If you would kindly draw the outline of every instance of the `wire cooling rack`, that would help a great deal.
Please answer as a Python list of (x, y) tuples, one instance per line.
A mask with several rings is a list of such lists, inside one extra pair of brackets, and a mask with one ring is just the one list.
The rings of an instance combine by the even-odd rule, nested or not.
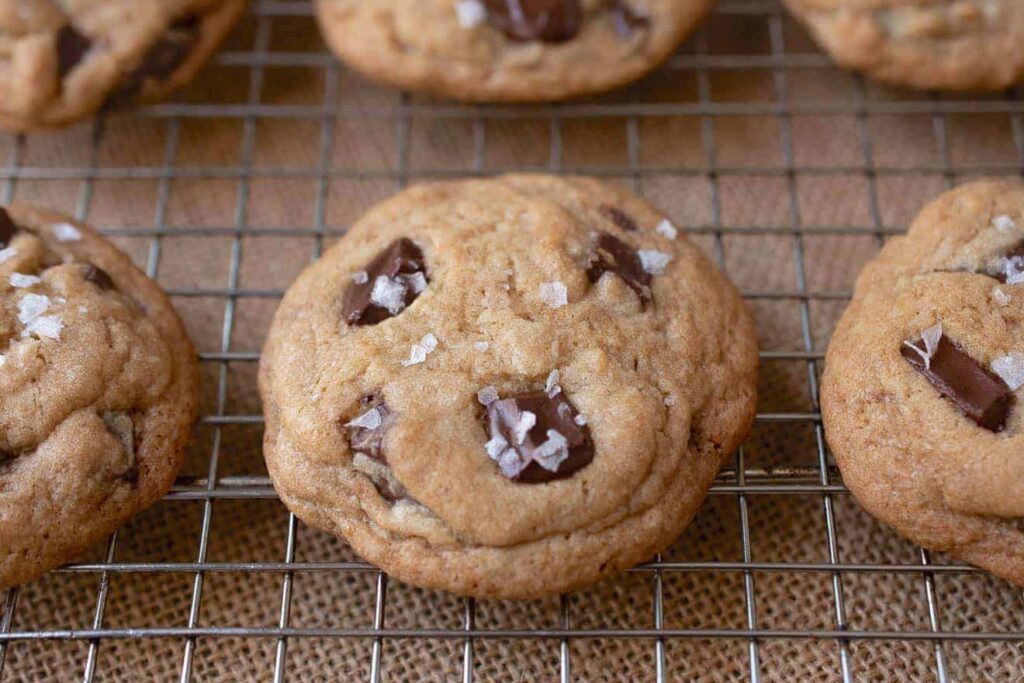
[[(188, 471), (156, 510), (174, 510), (125, 527), (92, 557), (7, 594), (0, 606), (0, 679), (271, 678), (365, 680), (958, 680), (1020, 676), (1023, 613), (1020, 592), (984, 574), (912, 547), (858, 512), (829, 456), (817, 407), (820, 371), (829, 331), (847, 299), (855, 272), (888, 236), (899, 233), (923, 201), (968, 175), (1019, 175), (1024, 167), (1023, 104), (1014, 93), (953, 98), (888, 90), (834, 68), (774, 0), (723, 0), (705, 26), (664, 68), (641, 84), (604, 98), (555, 106), (460, 106), (368, 85), (339, 65), (318, 41), (309, 3), (261, 0), (200, 82), (175, 101), (50, 136), (4, 137), (3, 198), (46, 201), (102, 228), (165, 286), (198, 338), (207, 396)], [(546, 618), (494, 619), (499, 607), (427, 592), (416, 593), (414, 616), (398, 593), (409, 590), (317, 536), (313, 547), (335, 550), (302, 552), (311, 531), (282, 509), (257, 457), (261, 424), (253, 377), (269, 313), (300, 266), (320, 253), (365, 206), (412, 181), (510, 171), (580, 172), (624, 181), (665, 207), (738, 283), (758, 316), (762, 343), (762, 400), (753, 437), (718, 478), (707, 505), (681, 544), (588, 597), (565, 596), (553, 603)], [(301, 582), (319, 576), (325, 594), (354, 576), (363, 581), (358, 624), (303, 617)], [(261, 544), (236, 526), (228, 533), (255, 543), (255, 555), (219, 553), (218, 521), (234, 504), (274, 506), (272, 542)], [(218, 582), (229, 580), (263, 610), (261, 619), (219, 614)], [(309, 670), (309, 654), (289, 655), (305, 643), (353, 650), (358, 667), (336, 662)], [(166, 653), (159, 673), (137, 669), (132, 652), (158, 640)], [(139, 603), (161, 590), (178, 592), (165, 605), (128, 620), (118, 602)], [(447, 663), (441, 669), (388, 667), (422, 646)], [(229, 669), (204, 668), (209, 649), (238, 651)], [(299, 209), (277, 210), (273, 203), (300, 186), (307, 194)], [(593, 618), (632, 604), (642, 618)], [(150, 533), (167, 540), (139, 551), (132, 540)], [(541, 659), (515, 659), (526, 645), (540, 647)], [(712, 591), (686, 602), (705, 583)], [(285, 265), (291, 247), (302, 261)]]

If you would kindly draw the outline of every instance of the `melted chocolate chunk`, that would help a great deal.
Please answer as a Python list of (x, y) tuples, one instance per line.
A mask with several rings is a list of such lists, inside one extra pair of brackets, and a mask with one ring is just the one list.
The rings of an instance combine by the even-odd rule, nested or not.
[(625, 39), (631, 37), (636, 31), (647, 29), (650, 25), (650, 21), (649, 17), (639, 14), (632, 9), (628, 4), (620, 0), (613, 5), (610, 9), (612, 19), (617, 35)]
[(1006, 254), (1000, 259), (999, 266), (989, 271), (987, 274), (1005, 284), (1013, 277), (1014, 281), (1017, 282), (1019, 277), (1024, 273), (1024, 241), (1010, 248)]
[(386, 433), (391, 412), (382, 398), (375, 396), (363, 397), (361, 404), (361, 410), (357, 420), (366, 415), (372, 410), (376, 411), (378, 420), (376, 426), (370, 427), (354, 425), (347, 423), (342, 425), (348, 436), (350, 446), (353, 452), (358, 452), (382, 463), (386, 463), (386, 458), (383, 453), (383, 441)]
[(993, 432), (1001, 432), (1005, 427), (1010, 410), (1012, 392), (1003, 380), (976, 361), (957, 343), (942, 335), (929, 355), (927, 344), (922, 340), (904, 343), (901, 349), (902, 356), (935, 387), (940, 394), (951, 401), (966, 415), (980, 426)]
[(89, 282), (106, 291), (115, 290), (116, 287), (110, 275), (103, 270), (91, 264), (86, 264), (84, 271), (84, 279)]
[(6, 248), (19, 230), (18, 227), (5, 209), (0, 208), (0, 248)]
[(583, 18), (579, 0), (484, 0), (491, 25), (506, 34), (509, 38), (519, 41), (533, 41), (538, 40), (550, 43), (559, 43), (569, 41), (577, 35), (581, 27)]
[(170, 77), (185, 63), (200, 37), (200, 18), (195, 15), (188, 15), (175, 21), (157, 43), (146, 52), (138, 66), (132, 71), (125, 75), (118, 89), (110, 96), (110, 102), (115, 104), (134, 97), (140, 93), (146, 81), (151, 79), (164, 80)]
[(372, 325), (399, 314), (417, 298), (428, 282), (423, 254), (419, 247), (406, 237), (392, 243), (365, 267), (366, 281), (352, 283), (346, 290), (342, 305), (342, 317), (348, 325)]
[(634, 249), (609, 233), (602, 232), (597, 235), (594, 250), (590, 257), (587, 271), (590, 282), (595, 283), (607, 272), (611, 272), (622, 278), (637, 294), (645, 304), (651, 300), (651, 275), (643, 268), (641, 260)]
[(639, 230), (633, 218), (621, 210), (611, 205), (601, 205), (601, 212), (611, 220), (615, 225), (624, 230), (630, 232)]
[(91, 39), (77, 31), (71, 24), (62, 27), (59, 31), (56, 38), (57, 64), (58, 79), (62, 80), (79, 64), (92, 45)]
[(487, 418), (490, 440), (487, 445), (488, 455), (497, 461), (502, 474), (516, 482), (534, 484), (566, 478), (590, 464), (594, 456), (594, 446), (587, 426), (576, 424), (578, 413), (563, 393), (551, 396), (544, 392), (530, 392), (494, 401), (487, 406)]

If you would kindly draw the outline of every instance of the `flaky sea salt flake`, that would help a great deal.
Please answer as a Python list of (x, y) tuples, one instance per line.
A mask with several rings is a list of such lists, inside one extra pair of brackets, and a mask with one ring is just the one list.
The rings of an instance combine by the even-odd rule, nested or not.
[(504, 452), (508, 449), (509, 445), (506, 439), (499, 434), (496, 435), (485, 444), (485, 449), (489, 457), (494, 460), (498, 460)]
[(569, 456), (568, 443), (567, 439), (558, 431), (549, 429), (546, 433), (548, 439), (538, 447), (533, 454), (533, 459), (546, 469), (553, 472), (557, 472), (558, 468)]
[(499, 399), (499, 395), (496, 389), (492, 384), (488, 386), (484, 387), (477, 392), (478, 402), (485, 406), (488, 406)]
[(63, 242), (80, 241), (82, 234), (77, 227), (67, 223), (60, 223), (52, 226), (52, 228), (54, 235), (59, 241)]
[(483, 24), (487, 18), (487, 9), (480, 0), (459, 0), (455, 5), (455, 10), (457, 19), (460, 26), (466, 29), (471, 29)]
[(992, 226), (1000, 232), (1010, 232), (1016, 229), (1016, 225), (1013, 219), (1007, 215), (1000, 215), (994, 217), (992, 220)]
[(402, 361), (402, 365), (406, 367), (422, 363), (426, 361), (427, 355), (435, 350), (438, 344), (437, 338), (433, 334), (429, 333), (423, 337), (419, 343), (412, 345), (410, 352), (410, 356), (408, 360)]
[(411, 286), (414, 293), (419, 294), (426, 290), (428, 284), (425, 275), (421, 272), (417, 272), (408, 277), (408, 282)]
[(670, 220), (664, 218), (656, 227), (656, 232), (671, 240), (675, 240), (678, 235), (678, 230)]
[(664, 400), (664, 405), (671, 407), (676, 404), (676, 396), (669, 394), (671, 395), (666, 396)]
[(50, 316), (40, 316), (32, 320), (24, 329), (22, 333), (23, 338), (31, 335), (53, 339), (59, 339), (64, 325), (58, 316)]
[(662, 275), (665, 271), (672, 259), (672, 255), (667, 253), (656, 250), (639, 250), (637, 253), (641, 261), (641, 265), (646, 272), (652, 275)]
[(23, 325), (27, 325), (40, 316), (50, 307), (50, 300), (46, 295), (30, 294), (25, 295), (19, 302), (19, 312), (18, 316), (19, 320)]
[(545, 387), (545, 392), (549, 398), (553, 398), (561, 392), (561, 387), (559, 386), (560, 374), (558, 370), (554, 369), (547, 377)]
[(588, 423), (587, 418), (581, 414), (577, 414), (573, 419), (574, 423), (578, 426), (586, 426)]
[(399, 279), (379, 275), (374, 282), (370, 297), (370, 302), (387, 310), (392, 316), (397, 315), (405, 308), (406, 287)]
[(16, 256), (17, 252), (16, 247), (7, 247), (0, 250), (0, 264), (5, 262)]
[(560, 281), (541, 283), (539, 292), (542, 300), (550, 307), (556, 309), (567, 305), (568, 301), (568, 294), (566, 286)]
[(1007, 306), (1011, 301), (1011, 296), (998, 287), (992, 289), (992, 297), (999, 306)]
[(14, 273), (10, 275), (9, 281), (12, 286), (16, 288), (28, 288), (40, 283), (41, 279), (36, 276), (19, 273)]
[(478, 341), (474, 343), (474, 347), (476, 351), (482, 352), (486, 352), (489, 348), (489, 342), (485, 341)]
[(346, 424), (349, 427), (356, 427), (371, 430), (377, 429), (382, 425), (382, 420), (379, 409), (374, 407)]
[(512, 431), (516, 444), (520, 445), (524, 443), (526, 437), (530, 430), (536, 425), (537, 417), (533, 412), (527, 411), (522, 411), (519, 415), (518, 419), (512, 427)]
[(1015, 391), (1024, 385), (1024, 354), (1018, 353), (1013, 353), (999, 358), (993, 361), (992, 365), (992, 369), (1007, 385), (1011, 391)]
[(351, 279), (356, 284), (364, 284), (368, 282), (369, 276), (366, 270), (361, 270), (352, 274)]

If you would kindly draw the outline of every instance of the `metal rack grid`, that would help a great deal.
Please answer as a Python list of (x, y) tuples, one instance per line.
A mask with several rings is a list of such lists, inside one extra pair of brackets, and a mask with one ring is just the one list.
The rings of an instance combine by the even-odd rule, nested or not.
[[(769, 679), (761, 653), (768, 642), (805, 640), (827, 644), (827, 680), (854, 681), (860, 674), (852, 649), (860, 642), (920, 641), (928, 646), (928, 680), (952, 681), (946, 650), (959, 641), (994, 645), (996, 654), (1024, 639), (1021, 628), (952, 628), (944, 616), (959, 606), (944, 603), (936, 584), (941, 577), (978, 575), (978, 571), (914, 550), (914, 561), (848, 561), (841, 554), (837, 501), (848, 495), (828, 453), (816, 405), (824, 345), (812, 320), (816, 304), (843, 304), (850, 291), (815, 290), (808, 282), (808, 239), (823, 236), (871, 236), (877, 244), (902, 230), (900, 221), (886, 220), (880, 188), (894, 176), (936, 179), (950, 187), (962, 175), (1019, 174), (1024, 167), (1024, 104), (1013, 91), (996, 98), (951, 98), (906, 94), (896, 97), (851, 74), (843, 99), (790, 97), (795, 71), (838, 74), (825, 56), (807, 47), (791, 47), (793, 26), (775, 0), (723, 0), (710, 22), (760, 26), (768, 37), (763, 50), (723, 50), (712, 30), (701, 30), (661, 73), (691, 80), (697, 98), (682, 102), (645, 98), (643, 87), (624, 96), (555, 106), (469, 107), (402, 94), (370, 104), (346, 102), (340, 84), (345, 70), (326, 52), (274, 48), (275, 31), (292, 19), (312, 21), (308, 1), (253, 0), (250, 45), (221, 53), (217, 64), (248, 72), (248, 96), (240, 103), (179, 102), (151, 107), (137, 114), (165, 129), (162, 164), (113, 166), (100, 162), (105, 122), (92, 126), (90, 155), (84, 164), (27, 165), (28, 137), (12, 138), (9, 160), (1, 170), (4, 202), (13, 199), (24, 182), (59, 180), (78, 182), (77, 215), (89, 220), (97, 182), (147, 180), (157, 185), (153, 222), (107, 231), (117, 237), (147, 240), (143, 261), (150, 277), (159, 277), (170, 239), (185, 237), (230, 239), (225, 285), (168, 287), (175, 300), (213, 299), (224, 306), (218, 345), (200, 350), (213, 394), (201, 422), (209, 441), (204, 475), (180, 480), (166, 499), (201, 507), (199, 538), (191, 561), (118, 561), (119, 533), (110, 538), (100, 560), (64, 566), (56, 575), (85, 576), (95, 581), (91, 623), (87, 628), (27, 628), (19, 624), (19, 589), (8, 592), (0, 614), (0, 681), (25, 679), (10, 653), (22, 643), (68, 641), (81, 645), (75, 670), (61, 673), (88, 681), (101, 678), (100, 652), (109, 642), (159, 638), (178, 644), (180, 680), (193, 680), (197, 643), (209, 639), (271, 639), (276, 650), (268, 676), (279, 682), (289, 677), (288, 648), (298, 639), (369, 642), (369, 680), (381, 681), (385, 648), (413, 640), (453, 641), (461, 648), (461, 679), (479, 681), (480, 646), (490, 640), (551, 642), (556, 647), (559, 680), (575, 680), (573, 643), (586, 639), (640, 640), (654, 658), (648, 680), (676, 680), (666, 647), (675, 641), (740, 642), (746, 651), (741, 679)], [(459, 628), (388, 626), (388, 577), (361, 562), (300, 559), (296, 551), (303, 525), (287, 514), (284, 548), (256, 561), (211, 561), (209, 547), (216, 506), (222, 501), (273, 500), (277, 497), (266, 476), (223, 474), (223, 465), (234, 455), (223, 446), (225, 428), (261, 425), (261, 415), (233, 413), (229, 396), (230, 374), (258, 362), (258, 352), (234, 343), (238, 307), (247, 300), (280, 298), (283, 291), (242, 286), (243, 244), (252, 236), (311, 239), (314, 257), (345, 228), (328, 220), (328, 195), (335, 179), (376, 180), (400, 188), (412, 180), (503, 172), (511, 170), (574, 172), (625, 179), (640, 191), (661, 177), (697, 179), (705, 186), (710, 220), (687, 228), (727, 270), (727, 241), (736, 235), (767, 236), (786, 242), (794, 277), (785, 289), (747, 289), (748, 301), (791, 303), (800, 321), (797, 347), (763, 351), (761, 362), (801, 364), (810, 404), (806, 410), (761, 410), (757, 424), (813, 431), (810, 457), (761, 467), (744, 447), (717, 479), (711, 497), (735, 502), (739, 560), (674, 560), (660, 556), (630, 573), (648, 579), (653, 609), (650, 625), (642, 628), (575, 628), (571, 597), (559, 600), (557, 624), (528, 628), (491, 628), (478, 625), (479, 606), (471, 599), (460, 601)], [(826, 540), (823, 560), (757, 560), (753, 548), (754, 501), (763, 495), (817, 500)], [(372, 627), (292, 626), (293, 582), (308, 573), (337, 574), (365, 573), (373, 577)], [(742, 577), (743, 627), (674, 628), (666, 625), (664, 584), (673, 575), (690, 571)], [(183, 575), (190, 579), (187, 620), (179, 626), (112, 627), (106, 624), (111, 581), (130, 574)], [(916, 582), (927, 617), (924, 627), (856, 628), (848, 620), (851, 576), (905, 576)], [(266, 574), (278, 581), (275, 625), (209, 626), (201, 618), (207, 581), (218, 574)], [(764, 623), (757, 585), (764, 576), (822, 575), (829, 582), (831, 613), (826, 626), (781, 628)], [(255, 181), (284, 179), (312, 180), (318, 187), (311, 225), (301, 228), (255, 227), (250, 202)], [(167, 220), (174, 182), (208, 179), (237, 182), (232, 225), (188, 227)], [(807, 177), (856, 177), (864, 182), (867, 222), (841, 224), (805, 221), (799, 185)], [(768, 178), (781, 183), (785, 217), (781, 225), (736, 224), (723, 217), (723, 184), (726, 177)], [(349, 168), (332, 158), (338, 120), (383, 121), (393, 128), (396, 163), (388, 168)], [(923, 117), (929, 120), (938, 160), (890, 166), (878, 164), (873, 117)], [(468, 166), (414, 168), (410, 162), (412, 125), (424, 118), (470, 127), (473, 151)], [(177, 162), (182, 127), (191, 120), (229, 120), (242, 125), (238, 165), (183, 165)], [(1014, 159), (980, 163), (958, 161), (950, 142), (950, 116), (1005, 117), (1014, 150)], [(804, 116), (849, 119), (860, 160), (822, 165), (802, 161), (794, 143), (795, 119)], [(520, 117), (541, 121), (550, 140), (546, 165), (493, 164), (488, 161), (488, 125)], [(260, 122), (303, 121), (318, 127), (315, 165), (255, 165)], [(720, 163), (721, 121), (732, 117), (770, 120), (775, 127), (781, 164)], [(694, 123), (701, 153), (696, 164), (646, 163), (642, 138), (645, 120), (653, 117)], [(626, 164), (575, 164), (567, 162), (567, 121), (624, 127)], [(320, 104), (266, 103), (262, 97), (269, 69), (304, 68), (322, 73), (323, 92)], [(765, 101), (717, 99), (715, 75), (734, 71), (764, 73), (771, 85)]]

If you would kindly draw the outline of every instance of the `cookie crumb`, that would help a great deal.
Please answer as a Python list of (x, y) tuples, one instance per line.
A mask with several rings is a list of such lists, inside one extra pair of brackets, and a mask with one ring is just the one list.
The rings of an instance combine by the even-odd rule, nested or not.
[(455, 5), (455, 10), (458, 22), (461, 27), (467, 29), (471, 29), (481, 25), (487, 21), (487, 10), (480, 0), (459, 0)]
[(439, 343), (437, 339), (433, 334), (429, 333), (423, 337), (419, 343), (413, 345), (410, 350), (410, 356), (408, 360), (402, 361), (402, 365), (407, 367), (425, 362), (428, 354), (434, 351)]
[(9, 281), (12, 286), (16, 288), (28, 288), (36, 285), (42, 282), (40, 278), (36, 276), (19, 273), (12, 273), (10, 276)]
[(993, 298), (999, 306), (1006, 307), (1011, 301), (1011, 296), (1005, 292), (998, 287), (994, 287), (992, 293)]
[(1024, 354), (1018, 353), (1012, 353), (992, 361), (992, 370), (1004, 381), (1011, 391), (1015, 391), (1024, 385)]
[(366, 270), (361, 270), (352, 274), (351, 279), (355, 284), (364, 284), (368, 282), (369, 276)]
[(1000, 232), (1010, 232), (1016, 229), (1016, 224), (1010, 216), (1006, 215), (1000, 215), (994, 217), (992, 220), (992, 226)]
[(492, 384), (484, 387), (477, 392), (478, 402), (485, 406), (488, 406), (495, 401), (499, 400), (499, 395), (496, 389)]
[(488, 351), (489, 347), (489, 342), (485, 341), (476, 341), (474, 345), (475, 350), (482, 352)]
[(555, 282), (541, 283), (540, 288), (540, 298), (550, 307), (556, 309), (567, 305), (568, 301), (568, 295), (566, 286), (561, 281), (553, 281)]
[(385, 309), (393, 316), (399, 314), (405, 307), (405, 297), (406, 291), (405, 286), (400, 280), (386, 276), (378, 276), (375, 281), (370, 296), (370, 303)]
[(0, 250), (0, 264), (4, 263), (12, 258), (17, 255), (17, 251), (15, 247), (7, 247)]
[(60, 223), (52, 226), (53, 232), (58, 241), (64, 242), (79, 241), (83, 234), (73, 225), (66, 223)]
[(552, 398), (561, 392), (561, 387), (559, 386), (560, 376), (559, 370), (555, 369), (547, 376), (545, 387), (545, 392), (549, 398)]
[(664, 219), (656, 226), (656, 232), (671, 240), (675, 240), (678, 235), (678, 230), (670, 220)]
[(639, 250), (637, 254), (641, 262), (644, 271), (652, 275), (662, 275), (673, 258), (670, 254), (656, 250)]

